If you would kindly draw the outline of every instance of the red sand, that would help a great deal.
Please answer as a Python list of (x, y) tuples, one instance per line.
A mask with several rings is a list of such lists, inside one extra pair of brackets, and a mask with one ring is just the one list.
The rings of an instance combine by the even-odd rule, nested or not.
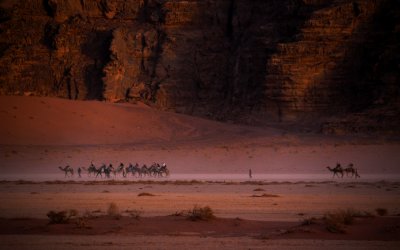
[[(73, 182), (0, 182), (0, 217), (5, 218), (0, 220), (0, 239), (6, 249), (150, 249), (236, 249), (269, 247), (273, 249), (399, 249), (399, 217), (380, 217), (361, 219), (347, 229), (348, 234), (340, 235), (328, 233), (322, 224), (300, 227), (295, 226), (305, 217), (322, 215), (332, 210), (349, 208), (374, 213), (375, 208), (386, 208), (391, 216), (399, 214), (400, 143), (386, 139), (365, 137), (334, 137), (317, 134), (294, 133), (281, 128), (260, 128), (227, 124), (155, 110), (143, 105), (116, 104), (87, 101), (75, 101), (38, 97), (0, 97), (0, 179), (27, 179), (38, 181), (59, 179)], [(95, 165), (105, 164), (166, 162), (171, 172), (170, 183), (139, 182), (130, 176), (127, 183), (103, 183), (88, 177), (80, 179), (76, 176), (66, 179), (57, 167), (69, 164), (75, 168), (89, 165), (92, 160)], [(65, 225), (48, 225), (44, 215), (50, 210), (76, 209), (81, 213), (103, 208), (113, 201), (122, 209), (138, 209), (146, 213), (142, 220), (116, 220), (104, 217), (91, 221), (93, 233), (74, 228), (75, 224)], [(184, 209), (190, 209), (195, 204), (212, 206), (220, 220), (194, 223), (178, 218), (165, 216)], [(361, 179), (333, 179), (326, 166), (353, 163), (361, 175)], [(200, 177), (204, 181), (219, 179), (219, 183), (205, 182), (182, 183), (176, 180)], [(250, 167), (255, 179), (263, 182), (245, 183)], [(138, 197), (139, 192), (153, 192), (154, 197)], [(162, 228), (170, 228), (174, 233), (163, 233)], [(240, 177), (230, 183), (233, 173)], [(265, 191), (254, 191), (260, 188)]]

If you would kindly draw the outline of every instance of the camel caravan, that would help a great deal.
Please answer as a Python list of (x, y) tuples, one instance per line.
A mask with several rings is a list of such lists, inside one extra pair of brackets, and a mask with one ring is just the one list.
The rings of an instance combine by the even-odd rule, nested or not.
[[(138, 163), (134, 165), (130, 163), (128, 167), (125, 167), (123, 163), (120, 163), (118, 167), (114, 168), (112, 164), (107, 165), (103, 163), (100, 167), (96, 167), (92, 162), (88, 168), (82, 167), (78, 167), (77, 170), (78, 176), (81, 177), (83, 172), (87, 173), (88, 177), (95, 177), (108, 178), (120, 176), (125, 177), (131, 176), (140, 178), (145, 177), (169, 177), (169, 171), (166, 164), (164, 162), (161, 166), (159, 163), (154, 163), (149, 167), (145, 164), (140, 167)], [(68, 165), (65, 167), (59, 167), (59, 169), (65, 173), (65, 177), (74, 177), (74, 169)]]
[(351, 176), (349, 177), (360, 178), (360, 176), (356, 168), (354, 168), (354, 164), (352, 163), (348, 164), (348, 166), (346, 167), (342, 167), (340, 163), (337, 163), (335, 168), (332, 168), (328, 166), (327, 167), (328, 170), (333, 173), (333, 179), (336, 175), (338, 178), (340, 173), (340, 176), (342, 179), (345, 173), (347, 178), (348, 177), (350, 173)]

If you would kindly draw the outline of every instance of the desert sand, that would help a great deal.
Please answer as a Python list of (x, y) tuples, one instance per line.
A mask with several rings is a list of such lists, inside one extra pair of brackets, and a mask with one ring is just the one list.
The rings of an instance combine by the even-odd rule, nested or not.
[[(143, 104), (117, 104), (89, 101), (75, 101), (41, 97), (1, 96), (0, 101), (0, 170), (0, 208), (2, 249), (71, 249), (181, 249), (242, 249), (246, 248), (293, 249), (305, 248), (312, 249), (398, 249), (400, 229), (400, 145), (395, 138), (373, 138), (366, 136), (329, 136), (311, 132), (305, 129), (294, 131), (280, 124), (264, 128), (223, 123), (156, 110)], [(92, 161), (97, 166), (103, 164), (166, 162), (171, 173), (168, 178), (115, 177), (108, 179), (81, 176), (65, 177), (57, 166), (88, 167)], [(305, 230), (299, 224), (312, 217), (320, 219), (327, 213), (348, 208), (374, 217), (357, 218), (353, 224), (346, 226), (346, 233), (334, 234), (327, 231), (323, 223)], [(76, 229), (73, 223), (62, 225), (49, 225), (46, 215), (50, 210), (58, 211), (76, 209), (81, 216), (97, 211), (99, 217), (89, 221), (91, 229)], [(210, 221), (190, 222), (176, 215), (195, 206), (211, 206), (217, 219)], [(362, 178), (333, 178), (326, 166), (334, 166), (338, 161), (344, 165), (354, 163)], [(112, 203), (116, 204), (123, 218), (117, 220), (107, 217), (107, 207)], [(139, 211), (140, 220), (133, 219), (123, 211)], [(382, 217), (376, 215), (376, 208), (382, 208), (388, 212)], [(249, 168), (253, 173), (253, 179), (248, 178)], [(153, 196), (137, 196), (141, 193), (148, 193)], [(149, 232), (145, 228), (159, 228)]]

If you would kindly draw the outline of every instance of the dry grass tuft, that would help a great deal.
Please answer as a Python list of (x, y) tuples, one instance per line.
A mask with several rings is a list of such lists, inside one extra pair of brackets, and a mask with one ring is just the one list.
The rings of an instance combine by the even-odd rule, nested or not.
[(120, 214), (118, 206), (113, 202), (111, 203), (110, 203), (108, 208), (107, 211), (107, 215), (112, 216), (116, 218), (120, 218), (121, 215)]
[(356, 217), (360, 217), (363, 213), (356, 211), (352, 209), (347, 209), (345, 210), (339, 210), (335, 212), (330, 212), (325, 214), (323, 218), (324, 223), (325, 222), (327, 230), (330, 232), (335, 233), (344, 233), (346, 232), (344, 228), (346, 225), (350, 225), (354, 222), (354, 218)]
[(317, 218), (313, 217), (309, 218), (307, 218), (302, 221), (301, 225), (303, 226), (312, 225), (317, 223)]
[(376, 208), (375, 210), (378, 215), (380, 216), (384, 216), (388, 214), (388, 210), (384, 208)]
[(354, 223), (355, 218), (368, 218), (373, 217), (372, 213), (359, 211), (352, 209), (341, 209), (336, 211), (326, 213), (322, 218), (317, 218), (313, 217), (304, 219), (301, 223), (302, 226), (306, 226), (310, 225), (323, 223), (328, 231), (332, 233), (346, 233), (345, 227)]
[(197, 221), (201, 220), (204, 221), (208, 221), (216, 218), (213, 211), (209, 206), (201, 207), (200, 207), (196, 205), (192, 210), (189, 210), (188, 215), (188, 219), (193, 221)]
[(143, 212), (139, 210), (133, 209), (135, 210), (126, 210), (125, 213), (129, 215), (129, 216), (138, 220), (139, 220)]
[(140, 193), (138, 195), (139, 197), (144, 196), (156, 196), (154, 194), (145, 192)]
[(48, 219), (49, 217), (50, 223), (51, 224), (64, 224), (68, 223), (71, 218), (78, 216), (78, 211), (74, 209), (70, 209), (72, 210), (65, 211), (65, 210), (57, 212), (53, 211), (49, 211), (47, 214)]
[(266, 198), (275, 198), (280, 197), (279, 195), (269, 194), (265, 193), (261, 195), (253, 195), (250, 197), (254, 197), (261, 198), (259, 197)]
[(80, 217), (76, 219), (75, 223), (77, 228), (82, 229), (91, 229), (91, 226), (88, 225), (88, 217), (83, 216), (85, 217)]

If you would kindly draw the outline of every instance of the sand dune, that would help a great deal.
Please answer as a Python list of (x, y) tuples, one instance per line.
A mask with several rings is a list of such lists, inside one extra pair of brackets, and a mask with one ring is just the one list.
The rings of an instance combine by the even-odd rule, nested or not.
[(157, 143), (187, 141), (225, 136), (235, 134), (244, 134), (248, 131), (244, 127), (233, 126), (192, 117), (155, 110), (150, 108), (143, 104), (136, 105), (105, 103), (94, 101), (71, 101), (62, 99), (39, 97), (1, 96), (0, 101), (0, 108), (1, 130), (0, 134), (1, 144), (24, 145), (86, 145), (119, 144), (152, 144)]

